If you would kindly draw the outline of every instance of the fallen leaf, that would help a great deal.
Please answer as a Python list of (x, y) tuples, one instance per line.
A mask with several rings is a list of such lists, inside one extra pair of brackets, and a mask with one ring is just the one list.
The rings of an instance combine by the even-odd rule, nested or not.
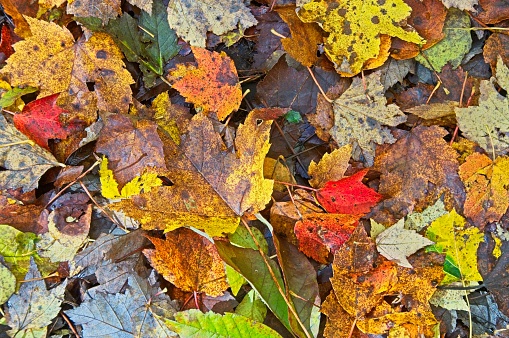
[(383, 224), (393, 224), (413, 211), (421, 211), (445, 193), (445, 201), (446, 205), (462, 206), (464, 199), (464, 187), (457, 173), (458, 169), (457, 152), (442, 139), (447, 133), (444, 129), (436, 126), (429, 127), (417, 126), (403, 136), (394, 144), (386, 147), (376, 158), (374, 169), (381, 172), (380, 183), (378, 192), (386, 198), (372, 210), (370, 217)]
[(252, 289), (246, 294), (240, 303), (235, 310), (235, 314), (237, 314), (251, 319), (256, 322), (263, 323), (267, 313), (267, 306), (263, 302), (254, 289)]
[(328, 1), (323, 0), (310, 2), (303, 4), (298, 13), (299, 17), (305, 22), (317, 22), (329, 35), (326, 40), (324, 48), (328, 56), (334, 63), (338, 72), (347, 76), (352, 76), (359, 73), (363, 68), (365, 62), (378, 56), (380, 49), (380, 34), (398, 37), (406, 41), (421, 44), (425, 42), (416, 32), (406, 30), (398, 24), (406, 19), (410, 14), (411, 8), (402, 1), (390, 0), (380, 3), (374, 0), (364, 1)]
[(30, 28), (25, 16), (30, 17), (35, 17), (39, 9), (38, 6), (33, 3), (22, 0), (6, 0), (2, 5), (6, 13), (13, 19), (15, 28), (14, 27), (14, 32), (20, 37), (25, 39), (31, 36)]
[(204, 293), (211, 296), (219, 296), (223, 294), (229, 286), (226, 279), (225, 271), (223, 262), (218, 254), (214, 244), (204, 237), (189, 229), (179, 229), (165, 234), (165, 241), (154, 237), (147, 237), (154, 245), (156, 249), (146, 249), (143, 251), (152, 266), (167, 280), (184, 291), (193, 292)]
[(7, 123), (4, 117), (0, 115), (0, 164), (5, 170), (0, 171), (0, 189), (15, 189), (22, 188), (26, 192), (37, 188), (40, 177), (49, 169), (56, 166), (64, 166), (55, 159), (51, 153), (35, 144), (31, 145), (26, 136), (21, 133), (11, 125)]
[[(30, 86), (40, 88), (39, 97), (44, 97), (57, 93), (69, 91), (73, 95), (90, 93), (86, 83), (93, 84), (98, 107), (101, 111), (115, 112), (127, 112), (128, 107), (132, 100), (130, 85), (133, 81), (129, 72), (124, 68), (123, 55), (108, 34), (100, 32), (94, 33), (87, 41), (83, 35), (76, 43), (70, 31), (53, 23), (26, 17), (33, 35), (25, 40), (16, 43), (14, 47), (16, 51), (8, 60), (6, 65), (1, 72), (10, 78), (11, 86)], [(27, 59), (32, 61), (27, 64)]]
[(32, 257), (30, 259), (30, 267), (28, 272), (24, 278), (26, 282), (21, 284), (18, 293), (10, 297), (5, 306), (5, 315), (6, 323), (11, 329), (7, 332), (9, 336), (14, 337), (18, 335), (23, 336), (43, 337), (47, 332), (47, 327), (58, 314), (61, 309), (61, 304), (64, 299), (64, 292), (68, 281), (65, 281), (51, 290), (47, 290), (46, 285)]
[(448, 213), (443, 202), (440, 197), (433, 205), (428, 207), (421, 212), (414, 212), (407, 216), (405, 222), (405, 228), (410, 230), (414, 230), (419, 232), (429, 225), (432, 222), (439, 217)]
[(110, 21), (106, 27), (106, 31), (111, 34), (126, 57), (129, 61), (139, 63), (142, 71), (144, 75), (143, 79), (146, 87), (149, 88), (155, 85), (156, 76), (163, 76), (163, 66), (172, 58), (177, 54), (180, 48), (177, 44), (177, 37), (174, 31), (170, 27), (167, 20), (167, 13), (162, 1), (157, 0), (149, 3), (152, 8), (149, 12), (143, 11), (140, 15), (139, 22), (127, 13), (124, 13), (120, 18)]
[(192, 49), (198, 65), (197, 67), (191, 66), (186, 67), (181, 65), (175, 70), (171, 72), (172, 76), (182, 77), (174, 83), (173, 87), (190, 102), (205, 113), (215, 113), (219, 120), (223, 120), (231, 113), (239, 108), (242, 98), (242, 91), (240, 86), (236, 69), (234, 63), (225, 53), (210, 52), (202, 48), (194, 47)]
[(103, 24), (107, 24), (109, 20), (117, 17), (117, 15), (121, 14), (120, 0), (110, 0), (106, 2), (97, 0), (80, 0), (76, 1), (71, 1), (67, 6), (67, 13), (72, 14), (78, 17), (93, 17), (101, 19)]
[(320, 213), (313, 213), (305, 216), (295, 224), (295, 234), (299, 242), (299, 250), (308, 256), (319, 262), (324, 264), (328, 262), (329, 255), (335, 253), (348, 239), (357, 226), (361, 215), (332, 214)]
[(478, 15), (479, 20), (486, 24), (495, 24), (507, 19), (507, 17), (509, 14), (509, 8), (507, 8), (507, 5), (504, 0), (480, 0), (479, 4), (482, 10)]
[(509, 64), (509, 38), (506, 34), (498, 33), (492, 33), (488, 38), (483, 48), (483, 57), (486, 63), (490, 63), (489, 64), (493, 73), (497, 72), (496, 71), (497, 65), (497, 61), (499, 56), (501, 57), (504, 64)]
[(16, 290), (16, 278), (12, 272), (7, 267), (0, 263), (0, 304), (4, 304), (11, 296)]
[(362, 180), (369, 169), (364, 169), (351, 176), (342, 179), (338, 181), (330, 181), (326, 183), (324, 187), (318, 190), (316, 194), (317, 199), (327, 212), (331, 213), (346, 214), (367, 214), (375, 204), (383, 197), (371, 189), (362, 184)]
[(348, 144), (340, 148), (334, 150), (330, 153), (325, 153), (318, 163), (311, 161), (309, 166), (308, 173), (312, 178), (308, 181), (310, 185), (315, 188), (321, 188), (329, 181), (337, 181), (343, 178), (346, 171), (349, 165), (349, 161), (352, 151), (352, 146)]
[(83, 329), (83, 338), (90, 338), (107, 333), (113, 336), (136, 337), (169, 337), (175, 333), (168, 329), (160, 317), (171, 318), (177, 311), (177, 304), (170, 299), (165, 293), (161, 291), (157, 284), (151, 284), (147, 278), (143, 278), (131, 272), (128, 276), (125, 293), (96, 293), (94, 298), (86, 298), (78, 307), (64, 311), (76, 325), (81, 325)]
[(509, 206), (509, 158), (505, 156), (496, 158), (494, 162), (486, 155), (478, 153), (474, 153), (466, 158), (466, 161), (459, 168), (459, 174), (465, 185), (467, 194), (464, 206), (464, 215), (472, 220), (475, 225), (482, 229), (489, 223), (499, 221), (506, 211)]
[(310, 67), (318, 61), (317, 50), (318, 46), (323, 42), (323, 32), (316, 23), (303, 23), (297, 15), (295, 6), (284, 6), (286, 7), (275, 8), (276, 12), (280, 15), (284, 22), (288, 24), (291, 33), (291, 37), (282, 39), (281, 41), (285, 51), (296, 60), (306, 67)]
[(220, 0), (212, 2), (206, 1), (180, 0), (176, 0), (169, 3), (168, 8), (168, 21), (170, 25), (177, 33), (179, 37), (188, 42), (192, 46), (205, 48), (206, 44), (206, 33), (209, 31), (217, 35), (222, 35), (237, 28), (245, 29), (254, 25), (258, 22), (241, 0)]
[[(248, 116), (244, 124), (238, 128), (235, 141), (236, 153), (226, 151), (221, 136), (214, 130), (211, 120), (201, 113), (193, 117), (187, 132), (183, 135), (180, 147), (176, 145), (168, 135), (159, 132), (163, 145), (167, 170), (164, 174), (174, 185), (158, 187), (152, 190), (111, 205), (110, 208), (121, 209), (129, 216), (141, 221), (144, 229), (163, 229), (170, 231), (182, 226), (194, 226), (205, 230), (210, 236), (220, 236), (224, 233), (234, 232), (239, 222), (239, 216), (246, 212), (255, 213), (264, 209), (270, 198), (274, 181), (263, 179), (263, 161), (269, 146), (268, 139), (271, 121), (258, 122), (252, 116)], [(123, 134), (114, 141), (123, 143), (130, 142), (131, 136)], [(124, 116), (118, 116), (111, 120), (123, 123), (129, 119)], [(158, 153), (161, 149), (155, 149)], [(145, 157), (150, 159), (152, 155)]]
[(179, 312), (175, 314), (175, 320), (165, 319), (165, 324), (182, 337), (188, 337), (194, 335), (198, 335), (205, 338), (234, 338), (257, 337), (279, 338), (281, 337), (276, 331), (261, 323), (254, 322), (249, 318), (243, 316), (230, 313), (220, 314), (211, 312), (203, 313), (200, 310), (191, 310)]
[(466, 138), (477, 143), (488, 152), (494, 151), (496, 155), (503, 155), (509, 152), (509, 141), (507, 141), (509, 134), (508, 103), (508, 98), (499, 94), (496, 87), (496, 82), (504, 89), (509, 89), (509, 69), (503, 63), (501, 58), (499, 57), (497, 62), (496, 77), (492, 77), (489, 81), (481, 81), (480, 90), (479, 105), (455, 109), (459, 127)]
[(445, 271), (449, 273), (448, 282), (460, 279), (464, 281), (482, 281), (482, 277), (477, 268), (477, 250), (480, 244), (483, 240), (483, 235), (478, 228), (470, 226), (461, 215), (457, 214), (453, 209), (451, 212), (436, 219), (428, 228), (425, 236), (437, 244), (428, 249), (441, 253), (446, 253), (450, 260), (454, 265), (450, 269), (444, 268)]
[(403, 267), (413, 269), (412, 265), (408, 262), (407, 257), (413, 254), (417, 251), (426, 246), (434, 244), (433, 242), (415, 232), (415, 230), (409, 230), (404, 228), (405, 224), (403, 218), (395, 224), (389, 227), (377, 236), (375, 240), (378, 252), (385, 257)]
[(361, 160), (369, 166), (372, 166), (375, 153), (376, 144), (390, 143), (394, 143), (395, 139), (387, 126), (396, 126), (406, 121), (406, 117), (402, 111), (394, 104), (387, 105), (387, 101), (383, 93), (383, 87), (380, 81), (380, 73), (376, 72), (367, 76), (364, 81), (358, 77), (354, 78), (350, 88), (345, 91), (340, 97), (333, 102), (334, 116), (334, 125), (329, 131), (333, 139), (341, 146), (351, 143), (353, 143), (353, 152), (352, 157), (356, 160)]
[(405, 60), (398, 60), (391, 58), (380, 68), (380, 81), (384, 88), (384, 91), (388, 89), (398, 82), (403, 83), (403, 80), (409, 72), (415, 69), (415, 61), (411, 59)]
[(475, 11), (474, 5), (478, 5), (478, 0), (441, 0), (444, 5), (448, 8), (453, 7), (460, 9), (460, 10)]
[(457, 68), (465, 55), (470, 50), (472, 43), (472, 39), (470, 35), (470, 19), (467, 14), (455, 8), (450, 8), (448, 12), (443, 28), (445, 36), (442, 40), (415, 57), (415, 60), (419, 62), (433, 71), (441, 72), (443, 67), (449, 62), (453, 68)]
[(68, 113), (56, 104), (58, 94), (54, 94), (49, 96), (33, 101), (24, 106), (22, 113), (19, 113), (14, 116), (13, 121), (16, 128), (32, 139), (40, 146), (49, 150), (48, 139), (58, 139), (62, 140), (67, 138), (71, 134), (83, 130), (85, 126), (80, 121), (72, 120), (64, 123), (62, 117)]
[(14, 43), (19, 41), (20, 39), (14, 32), (12, 28), (8, 25), (3, 25), (1, 29), (1, 31), (0, 52), (4, 54), (5, 59), (6, 59), (15, 52), (12, 46)]

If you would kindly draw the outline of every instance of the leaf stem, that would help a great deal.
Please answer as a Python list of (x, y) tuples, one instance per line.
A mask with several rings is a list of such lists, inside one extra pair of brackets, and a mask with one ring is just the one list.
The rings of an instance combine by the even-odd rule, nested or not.
[(7, 147), (17, 145), (24, 144), (28, 144), (32, 146), (35, 146), (35, 142), (31, 140), (23, 140), (25, 141), (11, 142), (13, 143), (0, 144), (0, 148), (3, 147)]
[(333, 100), (329, 99), (322, 88), (318, 82), (313, 72), (310, 67), (307, 67), (308, 71), (310, 74), (313, 80), (317, 86), (319, 90), (327, 102), (332, 103), (335, 101)]

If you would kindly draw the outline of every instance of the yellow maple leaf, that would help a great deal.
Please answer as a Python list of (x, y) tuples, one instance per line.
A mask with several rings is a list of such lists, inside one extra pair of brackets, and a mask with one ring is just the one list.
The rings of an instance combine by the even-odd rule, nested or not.
[(110, 36), (105, 33), (99, 32), (95, 33), (87, 40), (83, 35), (76, 43), (70, 31), (53, 23), (47, 22), (29, 17), (25, 17), (30, 26), (32, 36), (14, 45), (15, 53), (9, 57), (7, 64), (0, 72), (9, 77), (11, 86), (30, 86), (40, 88), (39, 97), (45, 97), (56, 93), (67, 92), (77, 97), (90, 94), (87, 84), (93, 83), (95, 96), (97, 97), (97, 107), (101, 110), (111, 112), (126, 112), (132, 100), (130, 84), (134, 83), (130, 74), (125, 68), (122, 60), (123, 54), (113, 41)]
[(325, 51), (328, 56), (335, 64), (337, 71), (343, 75), (352, 76), (358, 73), (363, 69), (365, 62), (378, 56), (380, 51), (380, 33), (418, 44), (426, 43), (417, 32), (405, 30), (400, 24), (411, 14), (411, 8), (402, 0), (314, 0), (303, 5), (298, 14), (303, 22), (318, 22), (329, 35), (325, 42)]

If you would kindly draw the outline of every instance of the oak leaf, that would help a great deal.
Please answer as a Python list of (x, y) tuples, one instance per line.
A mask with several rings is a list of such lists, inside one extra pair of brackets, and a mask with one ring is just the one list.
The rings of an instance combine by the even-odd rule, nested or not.
[(465, 108), (455, 108), (456, 115), (459, 127), (465, 137), (472, 141), (476, 142), (484, 149), (490, 153), (492, 150), (492, 146), (497, 155), (503, 155), (509, 152), (509, 143), (508, 139), (509, 133), (509, 99), (498, 92), (496, 84), (500, 85), (505, 90), (509, 90), (509, 70), (500, 57), (497, 62), (496, 77), (492, 77), (489, 81), (481, 81), (480, 90), (479, 105)]
[(318, 22), (329, 35), (325, 42), (325, 51), (330, 59), (334, 62), (337, 70), (344, 75), (351, 76), (359, 73), (363, 68), (365, 62), (378, 56), (380, 51), (380, 35), (383, 34), (400, 38), (407, 41), (422, 45), (425, 41), (415, 32), (406, 30), (399, 24), (410, 15), (411, 8), (400, 0), (389, 0), (382, 2), (374, 0), (357, 0), (353, 1), (341, 0), (330, 1), (324, 0), (316, 0), (304, 4), (297, 13), (303, 22)]
[(236, 69), (232, 60), (224, 53), (211, 52), (205, 49), (194, 47), (192, 49), (198, 65), (197, 67), (179, 65), (177, 69), (171, 72), (172, 76), (182, 77), (173, 84), (173, 88), (179, 91), (181, 95), (185, 97), (187, 101), (194, 104), (205, 113), (216, 113), (219, 120), (223, 120), (231, 113), (239, 108), (242, 98), (242, 91), (240, 86)]
[(207, 0), (196, 1), (192, 0), (176, 0), (170, 2), (168, 6), (168, 21), (170, 25), (182, 39), (188, 42), (192, 46), (205, 48), (206, 44), (206, 33), (209, 31), (217, 35), (222, 35), (237, 28), (244, 29), (254, 26), (257, 22), (255, 18), (241, 0), (217, 0), (213, 1)]
[(464, 206), (464, 215), (472, 219), (475, 225), (482, 229), (489, 223), (499, 221), (506, 211), (509, 206), (509, 158), (505, 156), (496, 158), (494, 162), (486, 155), (478, 153), (474, 153), (466, 158), (466, 161), (459, 168), (459, 174), (466, 187), (467, 194)]
[(387, 126), (396, 126), (406, 121), (406, 115), (394, 104), (387, 105), (387, 101), (384, 95), (383, 87), (380, 81), (380, 73), (376, 72), (367, 76), (364, 82), (360, 77), (355, 77), (350, 87), (340, 97), (333, 102), (334, 118), (334, 125), (329, 131), (333, 139), (341, 146), (352, 143), (354, 148), (352, 157), (356, 160), (361, 160), (369, 166), (373, 164), (376, 144), (390, 143), (394, 143), (395, 139)]
[(445, 205), (451, 205), (462, 206), (464, 197), (464, 187), (457, 173), (458, 168), (457, 153), (443, 138), (447, 133), (444, 129), (436, 126), (429, 127), (417, 126), (410, 132), (404, 132), (402, 137), (394, 144), (388, 146), (376, 156), (374, 169), (381, 172), (379, 193), (386, 198), (372, 210), (371, 218), (385, 224), (393, 224), (413, 211), (422, 211), (425, 207), (434, 202), (445, 192)]
[(189, 292), (203, 292), (211, 296), (219, 296), (223, 294), (229, 286), (226, 279), (224, 264), (220, 257), (214, 244), (204, 237), (189, 229), (179, 229), (166, 234), (165, 240), (153, 237), (147, 237), (154, 245), (156, 249), (147, 249), (143, 251), (152, 266), (167, 280), (184, 291)]
[(58, 139), (62, 140), (67, 138), (71, 134), (84, 129), (83, 125), (80, 121), (72, 120), (68, 122), (62, 122), (67, 112), (56, 104), (58, 94), (55, 94), (33, 101), (23, 107), (23, 112), (15, 115), (13, 121), (16, 128), (32, 139), (40, 146), (49, 150), (48, 139)]
[[(70, 31), (53, 23), (26, 17), (32, 31), (32, 36), (13, 45), (16, 51), (8, 60), (1, 72), (9, 77), (12, 86), (28, 86), (38, 87), (40, 91), (39, 98), (62, 92), (69, 92), (74, 96), (85, 95), (93, 91), (97, 100), (97, 105), (100, 110), (111, 112), (126, 112), (132, 99), (130, 86), (133, 82), (131, 75), (124, 67), (123, 55), (108, 34), (100, 32), (94, 33), (87, 41), (83, 35), (76, 43)], [(90, 91), (86, 84), (94, 84), (94, 90)]]
[(324, 187), (318, 190), (316, 194), (317, 199), (327, 212), (331, 213), (346, 214), (365, 214), (369, 212), (371, 207), (373, 207), (382, 197), (378, 193), (362, 184), (362, 180), (369, 169), (364, 169), (353, 175), (337, 181), (330, 181), (326, 183)]

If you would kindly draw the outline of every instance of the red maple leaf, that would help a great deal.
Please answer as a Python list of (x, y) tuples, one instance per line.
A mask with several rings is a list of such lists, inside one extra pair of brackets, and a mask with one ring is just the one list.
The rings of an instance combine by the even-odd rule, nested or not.
[(49, 150), (48, 139), (65, 139), (71, 134), (78, 131), (83, 130), (84, 126), (82, 122), (78, 120), (72, 120), (66, 123), (62, 123), (62, 114), (68, 113), (56, 104), (57, 99), (59, 94), (55, 94), (33, 101), (26, 105), (21, 113), (14, 116), (13, 121), (16, 128), (35, 142), (40, 146)]
[(308, 256), (321, 263), (327, 263), (329, 253), (334, 254), (348, 239), (357, 226), (361, 215), (332, 214), (320, 213), (315, 213), (305, 216), (303, 220), (296, 223), (294, 230), (299, 242), (299, 250)]
[(328, 181), (323, 188), (319, 189), (316, 195), (319, 202), (326, 211), (330, 213), (347, 214), (365, 214), (369, 212), (371, 207), (373, 207), (383, 197), (373, 190), (362, 184), (362, 180), (369, 169), (364, 169), (353, 175), (337, 181)]

